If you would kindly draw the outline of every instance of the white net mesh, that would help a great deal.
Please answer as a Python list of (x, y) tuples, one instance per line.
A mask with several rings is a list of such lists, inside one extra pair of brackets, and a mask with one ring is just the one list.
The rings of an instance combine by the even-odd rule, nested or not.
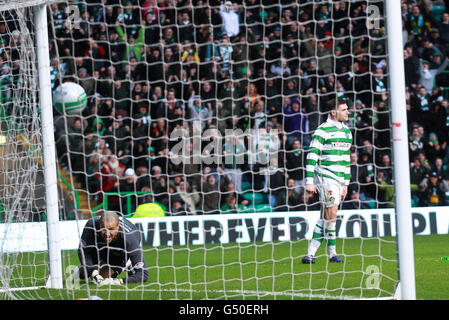
[[(395, 236), (392, 184), (389, 113), (383, 1), (248, 1), (221, 4), (217, 1), (158, 1), (80, 0), (48, 6), (52, 90), (56, 90), (62, 83), (79, 83), (87, 94), (87, 108), (66, 104), (66, 112), (56, 109), (54, 113), (61, 205), (64, 281), (80, 262), (76, 252), (84, 224), (101, 209), (114, 210), (127, 217), (142, 231), (142, 247), (149, 273), (148, 282), (103, 288), (77, 281), (62, 291), (15, 292), (8, 295), (23, 298), (76, 298), (97, 295), (103, 298), (156, 299), (252, 299), (351, 298), (392, 296), (397, 279)], [(34, 64), (31, 11), (6, 10), (1, 18), (7, 25), (0, 35), (12, 38), (16, 29), (21, 33), (22, 45), (15, 60), (7, 62), (18, 69), (19, 81), (3, 88), (5, 117), (2, 132), (7, 138), (2, 157), (12, 155), (11, 166), (5, 160), (2, 175), (7, 176), (2, 201), (6, 223), (1, 227), (21, 229), (11, 219), (20, 207), (20, 219), (27, 221), (36, 208), (42, 208), (42, 195), (37, 194), (40, 170), (39, 123)], [(358, 211), (339, 211), (337, 249), (346, 262), (336, 265), (328, 263), (324, 243), (316, 257), (322, 262), (311, 268), (300, 263), (319, 215), (319, 199), (304, 192), (306, 157), (316, 128), (325, 120), (325, 105), (334, 98), (346, 99), (352, 112), (348, 125), (354, 138), (351, 154), (351, 182), (348, 196), (339, 209)], [(31, 249), (32, 253), (2, 254), (2, 267), (13, 272), (1, 272), (3, 288), (43, 285), (48, 274), (45, 253), (35, 253), (42, 249)], [(380, 14), (372, 29), (367, 23), (367, 4), (377, 7)], [(36, 237), (46, 235), (36, 226)]]
[(53, 3), (63, 2), (63, 0), (0, 0), (0, 5), (3, 11), (11, 10), (15, 10), (27, 7), (31, 7), (44, 4), (47, 5)]
[[(1, 203), (2, 207), (1, 216), (1, 275), (2, 288), (34, 286), (45, 281), (45, 271), (40, 274), (33, 274), (28, 272), (26, 265), (34, 260), (37, 268), (41, 267), (45, 270), (45, 255), (37, 253), (29, 255), (15, 252), (22, 242), (38, 240), (33, 238), (33, 234), (23, 234), (13, 227), (25, 222), (40, 221), (45, 210), (42, 164), (42, 153), (39, 114), (39, 109), (37, 101), (37, 84), (32, 22), (30, 14), (31, 8), (18, 11), (0, 11), (1, 27), (1, 63), (2, 67), (1, 80), (1, 133), (2, 139), (1, 150), (2, 156), (1, 181)], [(27, 262), (28, 258), (32, 260)]]

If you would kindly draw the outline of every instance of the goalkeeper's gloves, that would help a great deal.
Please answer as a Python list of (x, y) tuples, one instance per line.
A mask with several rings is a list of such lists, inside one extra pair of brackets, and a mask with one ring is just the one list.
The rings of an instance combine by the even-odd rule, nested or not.
[(94, 270), (92, 273), (92, 278), (94, 281), (99, 287), (107, 285), (121, 285), (123, 284), (123, 280), (122, 279), (112, 278), (104, 278), (99, 274), (98, 270)]
[(102, 286), (121, 285), (123, 284), (123, 280), (122, 279), (112, 278), (105, 278), (97, 285), (100, 287)]

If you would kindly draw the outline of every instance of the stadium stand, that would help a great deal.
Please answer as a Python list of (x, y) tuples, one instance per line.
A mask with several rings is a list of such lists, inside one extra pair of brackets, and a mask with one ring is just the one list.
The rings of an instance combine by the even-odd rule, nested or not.
[[(55, 134), (60, 165), (77, 178), (92, 200), (102, 201), (106, 192), (134, 192), (132, 211), (141, 203), (156, 201), (165, 207), (167, 215), (254, 212), (266, 210), (317, 210), (318, 198), (304, 193), (304, 162), (314, 129), (324, 120), (323, 106), (336, 97), (346, 99), (353, 113), (349, 126), (355, 132), (351, 161), (351, 186), (343, 208), (353, 209), (391, 206), (393, 201), (388, 104), (388, 77), (385, 56), (385, 27), (368, 32), (365, 23), (367, 1), (340, 1), (252, 0), (221, 2), (217, 0), (81, 0), (76, 2), (81, 12), (80, 29), (67, 27), (67, 4), (49, 5), (50, 47), (53, 89), (63, 81), (73, 81), (82, 85), (88, 95), (88, 106), (81, 116), (71, 119), (68, 129), (57, 120)], [(446, 69), (449, 50), (449, 1), (428, 1), (402, 1), (404, 29), (404, 54), (410, 141), (410, 165), (414, 206), (445, 205), (449, 194), (449, 150), (447, 146), (449, 139), (449, 73)], [(269, 175), (261, 174), (267, 165), (258, 161), (226, 164), (186, 163), (175, 164), (168, 158), (176, 142), (169, 138), (175, 129), (184, 128), (192, 133), (195, 125), (220, 143), (226, 129), (252, 130), (262, 128), (277, 135), (270, 147), (277, 152), (277, 169)], [(125, 200), (115, 196), (108, 196), (108, 207), (124, 212)], [(2, 87), (7, 86), (7, 76), (15, 69), (9, 68), (2, 55)], [(7, 42), (4, 22), (0, 23), (0, 42)], [(243, 152), (250, 145), (242, 144), (235, 147)], [(187, 145), (191, 150), (195, 147), (191, 140)]]

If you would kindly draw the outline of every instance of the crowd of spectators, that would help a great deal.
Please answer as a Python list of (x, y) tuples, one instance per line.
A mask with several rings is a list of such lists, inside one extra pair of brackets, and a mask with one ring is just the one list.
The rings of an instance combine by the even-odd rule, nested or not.
[[(366, 23), (368, 1), (254, 0), (222, 1), (214, 0), (82, 0), (77, 2), (81, 15), (78, 28), (67, 22), (68, 4), (49, 5), (50, 58), (53, 89), (65, 81), (78, 82), (88, 94), (88, 106), (79, 117), (55, 117), (57, 149), (60, 160), (83, 184), (93, 198), (101, 200), (105, 192), (144, 192), (133, 197), (133, 210), (139, 203), (156, 201), (164, 205), (168, 215), (242, 212), (261, 203), (276, 211), (316, 210), (319, 206), (318, 197), (303, 192), (305, 159), (314, 130), (326, 119), (320, 111), (333, 98), (346, 99), (351, 111), (349, 126), (355, 135), (351, 155), (351, 184), (343, 208), (391, 207), (393, 203), (386, 35), (383, 19), (373, 29)], [(449, 0), (403, 0), (402, 5), (404, 54), (413, 206), (447, 205), (449, 151), (448, 145), (449, 105), (445, 87), (449, 87), (449, 74), (445, 72), (449, 51)], [(266, 148), (271, 160), (267, 164), (258, 153), (248, 153), (253, 144)], [(222, 161), (194, 161), (195, 150)], [(118, 197), (109, 197), (109, 206), (122, 210), (125, 202)], [(0, 23), (0, 50), (8, 40), (4, 24)], [(239, 130), (250, 133), (251, 139), (240, 139), (235, 134)], [(173, 140), (172, 133), (181, 129), (188, 135)], [(183, 147), (181, 156), (174, 151), (181, 141)], [(383, 2), (376, 2), (379, 12), (383, 12)], [(200, 132), (201, 139), (195, 140), (195, 133)], [(225, 134), (229, 128), (235, 135)], [(237, 161), (242, 154), (244, 161)]]

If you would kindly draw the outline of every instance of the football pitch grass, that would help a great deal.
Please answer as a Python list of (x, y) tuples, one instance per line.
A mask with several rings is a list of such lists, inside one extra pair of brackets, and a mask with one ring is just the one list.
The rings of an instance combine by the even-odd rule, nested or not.
[[(294, 299), (359, 299), (392, 297), (397, 279), (396, 246), (395, 238), (371, 238), (340, 239), (337, 243), (337, 250), (345, 262), (339, 264), (329, 263), (324, 242), (317, 254), (317, 262), (313, 265), (303, 265), (300, 260), (306, 252), (308, 241), (242, 244), (160, 247), (145, 247), (144, 251), (149, 273), (149, 281), (144, 284), (129, 284), (125, 287), (99, 287), (81, 282), (78, 288), (67, 290), (41, 289), (15, 292), (19, 299), (79, 299), (86, 298), (88, 294), (97, 296), (103, 299), (117, 300), (128, 299), (134, 300), (183, 299), (197, 300), (204, 299), (230, 299), (234, 300), (249, 299), (287, 300)], [(449, 299), (449, 261), (440, 258), (449, 255), (449, 235), (414, 236), (416, 285), (417, 299), (426, 300)], [(43, 285), (49, 271), (45, 266), (46, 254), (28, 254), (19, 255), (17, 262), (24, 264), (34, 264), (34, 268), (25, 266), (20, 270), (23, 280), (12, 282), (11, 287), (17, 287)], [(63, 251), (64, 270), (70, 270), (70, 267), (79, 263), (76, 251)]]

